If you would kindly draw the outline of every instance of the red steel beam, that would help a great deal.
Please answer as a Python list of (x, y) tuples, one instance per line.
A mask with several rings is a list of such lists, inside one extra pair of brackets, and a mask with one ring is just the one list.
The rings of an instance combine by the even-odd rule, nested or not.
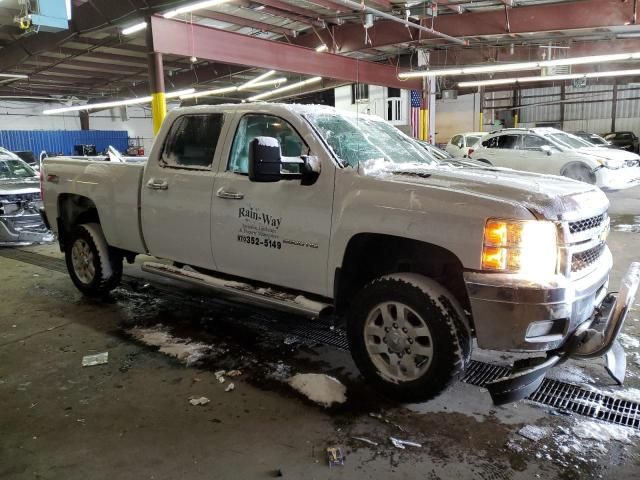
[(193, 56), (214, 61), (236, 65), (244, 65), (307, 75), (320, 76), (332, 79), (409, 89), (421, 89), (421, 82), (418, 78), (402, 82), (397, 76), (398, 70), (390, 65), (368, 62), (329, 53), (318, 53), (311, 49), (295, 45), (252, 37), (205, 26), (188, 24), (184, 22), (156, 17), (151, 17), (154, 50), (158, 52), (188, 57)]
[[(633, 23), (633, 2), (617, 0), (583, 0), (574, 2), (557, 4), (545, 4), (513, 7), (509, 10), (510, 30), (508, 31), (503, 9), (479, 12), (468, 12), (458, 15), (442, 15), (435, 18), (433, 28), (452, 37), (465, 37), (575, 30), (629, 25)], [(347, 23), (341, 26), (335, 26), (333, 33), (341, 53), (414, 41), (423, 38), (436, 39), (436, 37), (420, 35), (419, 31), (391, 21), (378, 21), (368, 30), (372, 44), (368, 45), (364, 44), (364, 30), (361, 24)], [(295, 44), (311, 47), (317, 42), (317, 37), (313, 35), (304, 35), (294, 39)]]

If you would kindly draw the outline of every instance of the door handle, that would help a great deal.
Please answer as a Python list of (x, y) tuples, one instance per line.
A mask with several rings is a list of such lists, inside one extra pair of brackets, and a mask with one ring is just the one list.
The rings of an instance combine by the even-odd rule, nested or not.
[(237, 192), (229, 192), (225, 190), (223, 189), (225, 188), (220, 188), (216, 193), (216, 194), (219, 198), (226, 199), (239, 200), (244, 198), (244, 194)]
[(165, 180), (159, 180), (153, 179), (146, 183), (147, 188), (154, 190), (167, 190), (168, 188), (168, 182)]

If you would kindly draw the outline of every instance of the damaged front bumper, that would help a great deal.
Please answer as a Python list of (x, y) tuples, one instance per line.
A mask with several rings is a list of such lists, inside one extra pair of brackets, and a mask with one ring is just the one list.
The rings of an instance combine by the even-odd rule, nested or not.
[(0, 215), (0, 246), (23, 246), (38, 243), (48, 243), (54, 241), (54, 236), (44, 224), (42, 218), (37, 210), (32, 211), (24, 210), (19, 211), (6, 215)]
[(487, 387), (495, 404), (499, 405), (519, 400), (527, 397), (539, 387), (549, 369), (570, 358), (593, 358), (604, 356), (606, 361), (606, 368), (619, 385), (624, 381), (626, 366), (626, 359), (624, 351), (617, 341), (617, 337), (624, 323), (627, 314), (634, 301), (640, 282), (640, 263), (634, 262), (630, 266), (622, 281), (617, 295), (608, 294), (596, 308), (594, 313), (589, 320), (580, 324), (560, 347), (547, 353), (547, 357), (527, 359), (515, 362), (512, 372), (507, 376), (489, 383)]

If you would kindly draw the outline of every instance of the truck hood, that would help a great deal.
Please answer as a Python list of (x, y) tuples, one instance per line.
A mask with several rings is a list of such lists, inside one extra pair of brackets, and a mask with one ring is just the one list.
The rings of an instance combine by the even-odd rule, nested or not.
[(600, 189), (587, 184), (562, 177), (517, 171), (503, 168), (468, 166), (409, 164), (403, 164), (372, 160), (359, 167), (360, 174), (371, 176), (390, 182), (435, 188), (442, 188), (466, 194), (479, 195), (497, 200), (520, 204), (532, 212), (538, 217), (550, 220), (570, 220), (587, 216), (586, 212), (595, 212), (600, 213), (608, 208), (608, 199)]
[(32, 177), (30, 178), (2, 180), (0, 182), (0, 195), (10, 195), (40, 192), (39, 181), (38, 177)]

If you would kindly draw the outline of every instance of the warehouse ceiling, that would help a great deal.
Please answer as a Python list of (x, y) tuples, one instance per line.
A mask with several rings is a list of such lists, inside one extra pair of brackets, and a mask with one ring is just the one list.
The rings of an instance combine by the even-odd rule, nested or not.
[[(637, 0), (497, 0), (404, 2), (384, 0), (366, 0), (368, 6), (463, 40), (465, 45), (375, 16), (373, 25), (365, 29), (368, 18), (360, 11), (355, 11), (336, 0), (234, 0), (179, 16), (174, 19), (260, 38), (315, 48), (325, 43), (333, 53), (359, 59), (416, 68), (415, 52), (419, 49), (429, 50), (431, 67), (508, 62), (542, 58), (549, 51), (541, 46), (564, 47), (552, 50), (554, 56), (571, 56), (610, 53), (619, 47), (621, 51), (640, 51), (640, 29), (637, 24)], [(162, 13), (194, 1), (146, 0), (73, 0), (73, 17), (68, 31), (57, 33), (41, 32), (23, 33), (13, 20), (20, 10), (18, 0), (4, 0), (0, 5), (0, 73), (21, 73), (30, 77), (0, 88), (1, 95), (50, 95), (88, 99), (136, 94), (142, 94), (148, 90), (147, 48), (144, 31), (129, 35), (122, 35), (122, 29), (140, 22), (147, 16)], [(216, 88), (245, 81), (259, 74), (260, 70), (165, 54), (164, 62), (167, 89), (194, 86), (198, 88)]]

